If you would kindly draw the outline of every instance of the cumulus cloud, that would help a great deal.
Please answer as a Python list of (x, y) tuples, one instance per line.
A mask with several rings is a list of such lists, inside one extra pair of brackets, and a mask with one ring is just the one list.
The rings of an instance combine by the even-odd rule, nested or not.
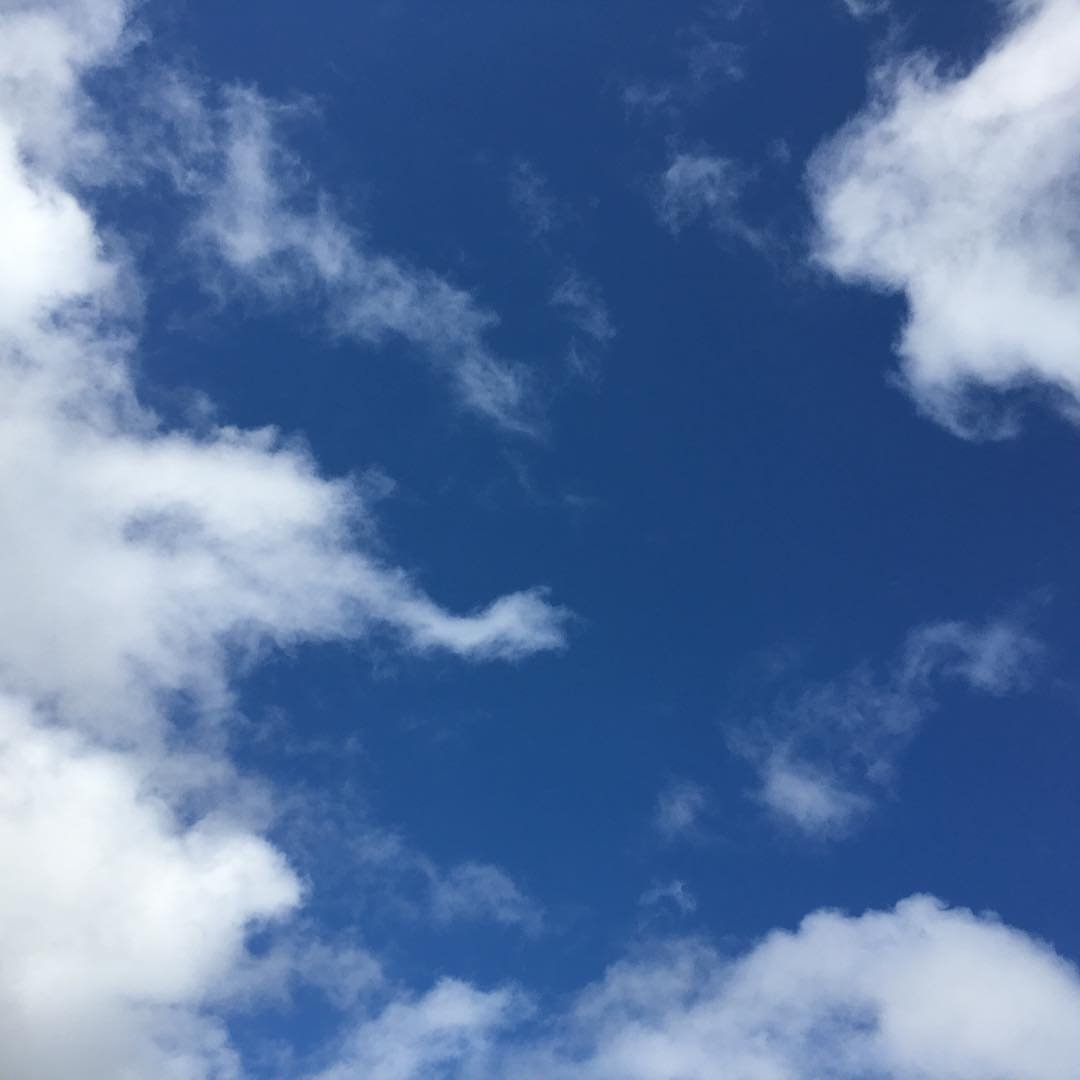
[(873, 1075), (908, 1080), (945, 1076), (1002, 1080), (1070, 1080), (1080, 1062), (1080, 974), (1045, 944), (988, 916), (948, 907), (930, 897), (917, 896), (891, 910), (854, 917), (824, 910), (807, 917), (795, 932), (776, 931), (738, 957), (726, 956), (698, 941), (668, 942), (618, 963), (577, 997), (568, 1010), (542, 1017), (539, 1033), (520, 1026), (523, 1004), (506, 990), (485, 993), (460, 984), (446, 984), (421, 999), (400, 1001), (360, 1027), (335, 1068), (321, 1074), (322, 1079), (460, 1076), (517, 1080), (542, 1076), (551, 1080), (710, 1080), (719, 1076), (763, 1080), (856, 1080)]
[(277, 850), (221, 810), (192, 821), (180, 818), (163, 795), (153, 760), (99, 749), (72, 732), (44, 723), (24, 701), (0, 695), (0, 845), (6, 881), (0, 898), (0, 1073), (9, 1078), (62, 1078), (77, 1075), (191, 1077), (232, 1075), (235, 1066), (222, 1025), (202, 1012), (232, 971), (251, 961), (245, 940), (249, 928), (290, 914), (301, 898), (301, 885)]
[(473, 1075), (490, 1063), (492, 1055), (491, 1036), (515, 1016), (517, 997), (509, 991), (482, 992), (458, 980), (444, 980), (422, 996), (403, 999), (390, 1004), (381, 1014), (357, 1026), (343, 1048), (338, 1061), (315, 1076), (313, 1080), (415, 1080), (420, 1078)]
[(999, 620), (980, 625), (957, 622), (934, 623), (911, 631), (898, 658), (882, 673), (862, 667), (837, 680), (811, 686), (792, 700), (780, 702), (772, 713), (739, 730), (731, 739), (733, 747), (755, 765), (759, 781), (756, 797), (779, 821), (815, 837), (839, 836), (857, 825), (872, 811), (877, 796), (891, 785), (900, 757), (926, 717), (938, 707), (941, 688), (951, 683), (990, 695), (1003, 695), (1024, 688), (1041, 650), (1036, 640), (1015, 623)]
[(818, 225), (817, 258), (840, 279), (904, 295), (909, 310), (898, 344), (903, 384), (923, 412), (963, 436), (999, 436), (1015, 432), (1017, 393), (1039, 391), (1075, 419), (1080, 388), (1080, 247), (1074, 222), (1080, 158), (1080, 5), (1074, 0), (1027, 0), (1006, 4), (1007, 25), (999, 40), (977, 64), (959, 73), (918, 55), (893, 61), (875, 75), (871, 101), (858, 116), (820, 149), (810, 167), (809, 179)]

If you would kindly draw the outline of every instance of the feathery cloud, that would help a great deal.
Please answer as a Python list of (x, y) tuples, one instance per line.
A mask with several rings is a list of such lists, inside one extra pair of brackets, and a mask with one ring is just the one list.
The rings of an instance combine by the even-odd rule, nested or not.
[(814, 686), (733, 734), (732, 746), (755, 765), (759, 782), (757, 798), (777, 820), (814, 837), (838, 837), (858, 825), (873, 809), (876, 797), (891, 785), (899, 759), (927, 716), (937, 709), (940, 689), (951, 682), (994, 696), (1022, 690), (1041, 651), (1039, 644), (1019, 626), (1001, 619), (982, 625), (954, 622), (931, 624), (911, 631), (897, 660), (882, 674), (862, 667), (839, 679)]

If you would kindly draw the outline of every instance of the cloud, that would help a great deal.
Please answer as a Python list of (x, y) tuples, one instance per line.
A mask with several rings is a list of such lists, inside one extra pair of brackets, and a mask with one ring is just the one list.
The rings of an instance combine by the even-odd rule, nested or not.
[(576, 272), (570, 270), (556, 287), (552, 295), (552, 304), (565, 310), (579, 331), (601, 346), (610, 343), (616, 332), (605, 304), (596, 286)]
[(729, 24), (741, 17), (745, 4), (714, 5), (701, 9), (699, 20), (681, 28), (678, 34), (682, 71), (673, 78), (655, 81), (638, 81), (629, 83), (622, 89), (622, 100), (628, 111), (638, 110), (645, 118), (660, 112), (677, 119), (683, 110), (701, 102), (721, 83), (734, 83), (745, 77), (745, 47), (728, 39)]
[[(358, 637), (382, 629), (420, 653), (438, 649), (476, 658), (513, 658), (563, 643), (562, 617), (538, 589), (508, 595), (467, 616), (453, 615), (438, 606), (405, 574), (360, 545), (371, 519), (360, 483), (323, 479), (303, 446), (271, 429), (246, 432), (224, 426), (197, 435), (169, 429), (135, 400), (130, 373), (134, 336), (126, 315), (138, 301), (138, 287), (123, 256), (110, 253), (86, 205), (63, 186), (66, 173), (35, 166), (23, 145), (19, 66), (13, 68), (7, 105), (0, 113), (0, 216), (15, 223), (0, 259), (0, 463), (6, 526), (0, 532), (0, 587), (5, 595), (5, 618), (0, 625), (0, 680), (17, 691), (48, 699), (69, 717), (128, 725), (164, 695), (193, 692), (205, 704), (223, 704), (229, 658), (264, 645)], [(46, 42), (64, 37), (67, 13), (98, 9), (73, 5), (38, 14)], [(237, 244), (259, 264), (267, 216), (260, 210)], [(419, 315), (404, 302), (401, 319)], [(21, 9), (6, 20), (30, 18)]]
[(812, 686), (790, 701), (781, 702), (772, 713), (737, 731), (731, 740), (734, 748), (754, 764), (759, 782), (756, 798), (781, 822), (813, 837), (835, 837), (850, 831), (870, 814), (877, 796), (891, 784), (900, 757), (926, 717), (937, 708), (942, 687), (951, 682), (982, 693), (1001, 695), (1023, 689), (1041, 650), (1039, 644), (1019, 626), (1002, 619), (981, 625), (947, 622), (924, 626), (910, 633), (898, 658), (881, 674), (862, 667), (839, 679)]
[(655, 830), (663, 837), (670, 840), (692, 833), (707, 805), (708, 800), (703, 787), (691, 781), (679, 780), (671, 783), (661, 792), (658, 798), (653, 822)]
[(645, 908), (655, 908), (669, 905), (682, 915), (688, 915), (694, 913), (697, 908), (697, 899), (684, 882), (680, 880), (674, 880), (665, 884), (654, 885), (643, 893), (639, 900), (639, 905)]
[(0, 1073), (8, 1077), (62, 1078), (76, 1075), (194, 1077), (231, 1075), (231, 1055), (222, 1025), (203, 1012), (231, 971), (250, 960), (245, 939), (250, 928), (288, 915), (301, 900), (301, 885), (278, 852), (223, 810), (190, 821), (180, 817), (169, 805), (151, 759), (99, 749), (73, 733), (42, 722), (26, 704), (6, 695), (0, 697), (0, 845), (6, 882), (0, 893)]
[(540, 905), (524, 893), (506, 873), (490, 864), (470, 860), (444, 870), (429, 857), (409, 846), (398, 834), (368, 827), (354, 835), (350, 846), (366, 881), (388, 898), (392, 906), (417, 918), (443, 925), (464, 922), (490, 921), (503, 926), (520, 928), (530, 934), (540, 932), (543, 922), (543, 911)]
[(793, 932), (775, 931), (739, 956), (729, 957), (698, 941), (671, 941), (628, 957), (580, 994), (568, 1009), (520, 1024), (527, 1007), (509, 991), (482, 992), (458, 983), (441, 985), (424, 998), (402, 1000), (359, 1027), (336, 1068), (320, 1074), (322, 1079), (467, 1076), (476, 1080), (521, 1080), (541, 1076), (553, 1080), (710, 1080), (718, 1076), (763, 1080), (853, 1080), (874, 1075), (906, 1080), (948, 1076), (1008, 1080), (1070, 1080), (1080, 1060), (1080, 974), (1043, 943), (988, 916), (951, 908), (930, 897), (916, 896), (889, 910), (852, 917), (828, 910), (812, 914)]
[(1034, 0), (1006, 4), (1007, 26), (996, 44), (969, 70), (944, 69), (923, 55), (897, 59), (876, 72), (871, 100), (862, 112), (817, 152), (808, 174), (818, 227), (816, 258), (842, 280), (904, 295), (909, 310), (898, 345), (904, 387), (924, 413), (963, 437), (1003, 436), (1017, 430), (1017, 397), (1037, 391), (1075, 420), (1080, 392), (1080, 246), (1074, 225), (1080, 151), (1080, 6), (1076, 0)]
[(886, 12), (889, 7), (889, 0), (841, 0), (847, 10), (854, 18), (861, 20)]
[(458, 980), (444, 980), (422, 996), (399, 1000), (389, 1005), (382, 1013), (358, 1026), (340, 1053), (340, 1060), (312, 1080), (416, 1080), (420, 1078), (471, 1075), (486, 1063), (491, 1035), (515, 1016), (516, 997), (509, 991), (481, 992)]
[(323, 307), (331, 334), (373, 346), (395, 339), (414, 347), (450, 380), (463, 404), (510, 430), (529, 432), (536, 427), (528, 375), (522, 367), (494, 354), (486, 339), (499, 320), (466, 292), (437, 275), (373, 250), (363, 235), (340, 217), (327, 197), (306, 191), (301, 165), (280, 140), (278, 120), (286, 110), (249, 88), (228, 87), (219, 113), (207, 106), (193, 89), (173, 81), (169, 97), (159, 102), (183, 134), (179, 166), (171, 166), (200, 207), (191, 231), (191, 246), (270, 302), (292, 304), (300, 300)]
[(705, 153), (678, 153), (661, 178), (658, 211), (661, 221), (674, 235), (702, 217), (719, 235), (741, 240), (756, 247), (762, 242), (758, 232), (746, 223), (740, 204), (747, 178), (742, 167), (732, 159)]
[(509, 186), (511, 204), (527, 226), (534, 241), (542, 239), (562, 226), (564, 215), (551, 191), (547, 179), (529, 161), (521, 160), (516, 163), (510, 173)]
[[(299, 877), (263, 836), (270, 813), (222, 755), (219, 726), (229, 713), (231, 674), (268, 648), (381, 634), (418, 655), (438, 651), (473, 659), (513, 659), (563, 644), (563, 614), (536, 589), (510, 594), (464, 615), (445, 610), (384, 556), (362, 480), (324, 478), (304, 445), (273, 430), (173, 429), (138, 401), (134, 386), (142, 292), (133, 257), (94, 220), (96, 185), (111, 181), (108, 150), (114, 133), (80, 87), (89, 73), (126, 55), (128, 8), (119, 0), (45, 0), (0, 6), (0, 552), (0, 859), (9, 877), (0, 897), (0, 1074), (46, 1080), (86, 1075), (226, 1080), (241, 1073), (223, 1016), (236, 999), (282, 983), (282, 962), (309, 981), (326, 983), (326, 965), (311, 948), (255, 955), (249, 934), (292, 916), (304, 897)], [(329, 216), (305, 218), (284, 207), (264, 165), (259, 98), (234, 96), (225, 191), (239, 202), (209, 202), (234, 261), (278, 286), (303, 274), (341, 285), (342, 311), (356, 333), (376, 340), (398, 320), (429, 351), (457, 326), (470, 348), (486, 319), (449, 286), (359, 250)], [(503, 915), (519, 900), (488, 868), (471, 866), (439, 881), (447, 912), (479, 892)], [(455, 377), (481, 394), (485, 361), (446, 344)], [(359, 953), (350, 986), (371, 975)]]

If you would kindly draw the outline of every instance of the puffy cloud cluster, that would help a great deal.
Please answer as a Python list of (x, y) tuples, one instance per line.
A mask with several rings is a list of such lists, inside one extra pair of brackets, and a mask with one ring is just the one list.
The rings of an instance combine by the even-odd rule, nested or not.
[(471, 1080), (615, 1080), (708, 1080), (727, 1076), (743, 1080), (857, 1080), (874, 1075), (899, 1080), (945, 1077), (985, 1080), (1070, 1080), (1080, 1059), (1080, 974), (1046, 946), (990, 917), (948, 908), (930, 897), (912, 897), (891, 910), (852, 917), (828, 910), (812, 914), (793, 932), (774, 932), (740, 956), (728, 957), (697, 941), (677, 942), (616, 964), (601, 981), (580, 994), (568, 1010), (547, 1017), (536, 1027), (522, 1026), (527, 1004), (509, 992), (480, 993), (460, 983), (443, 984), (421, 998), (400, 1002), (360, 1027), (321, 1080), (467, 1077)]
[(840, 278), (905, 295), (909, 312), (899, 343), (904, 385), (924, 412), (964, 436), (994, 436), (1014, 432), (1017, 418), (1010, 402), (1017, 391), (1041, 390), (1074, 417), (1080, 392), (1080, 247), (1074, 223), (1080, 161), (1080, 5), (1076, 0), (1013, 0), (1005, 5), (1009, 25), (985, 57), (967, 71), (943, 70), (924, 55), (893, 61), (876, 74), (870, 104), (817, 153), (809, 174), (819, 227), (817, 255)]

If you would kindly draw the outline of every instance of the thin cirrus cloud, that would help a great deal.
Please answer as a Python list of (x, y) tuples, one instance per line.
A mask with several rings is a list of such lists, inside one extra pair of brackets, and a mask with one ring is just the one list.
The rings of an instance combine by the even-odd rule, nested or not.
[(922, 412), (964, 437), (1001, 437), (1017, 430), (1016, 393), (1040, 392), (1071, 418), (1080, 415), (1080, 247), (1074, 226), (1080, 139), (1080, 7), (1076, 0), (1034, 0), (1003, 5), (1008, 25), (982, 59), (957, 76), (923, 55), (894, 59), (875, 74), (870, 103), (816, 153), (808, 173), (817, 222), (816, 258), (839, 279), (904, 295), (909, 310), (898, 344), (903, 384)]
[(653, 817), (653, 828), (663, 838), (670, 841), (693, 835), (708, 805), (708, 798), (704, 788), (692, 781), (680, 779), (668, 783), (658, 796)]
[(1070, 1080), (1080, 1053), (1080, 973), (1042, 943), (987, 916), (948, 907), (928, 896), (915, 896), (888, 910), (853, 917), (825, 909), (808, 916), (794, 932), (776, 930), (738, 956), (726, 956), (700, 941), (672, 941), (627, 957), (579, 994), (566, 1011), (537, 1017), (527, 997), (511, 989), (484, 992), (459, 981), (445, 981), (424, 995), (398, 999), (382, 1013), (362, 1019), (317, 1080), (404, 1080), (423, 1077), (466, 1076), (480, 1080), (610, 1080), (710, 1080), (718, 1076), (765, 1080), (814, 1080), (825, 1075), (845, 1080), (874, 1076), (913, 1080), (930, 1076), (999, 1077), (1003, 1080)]
[(607, 346), (617, 334), (606, 304), (597, 286), (575, 271), (570, 271), (560, 281), (552, 293), (551, 304), (562, 310), (578, 331), (598, 346)]
[[(82, 185), (109, 179), (110, 132), (81, 88), (83, 78), (124, 56), (129, 8), (119, 0), (5, 4), (0, 14), (0, 371), (0, 482), (5, 508), (0, 536), (0, 778), (0, 858), (13, 875), (1, 898), (0, 1074), (48, 1080), (76, 1075), (197, 1078), (237, 1076), (241, 1068), (218, 1010), (235, 987), (261, 984), (248, 936), (254, 928), (280, 926), (298, 911), (306, 886), (262, 833), (265, 819), (213, 739), (195, 746), (171, 724), (178, 700), (211, 720), (227, 711), (233, 659), (276, 645), (387, 633), (405, 649), (478, 659), (515, 658), (563, 644), (562, 614), (535, 591), (512, 594), (464, 616), (447, 612), (405, 574), (363, 548), (369, 513), (360, 485), (321, 477), (309, 453), (274, 432), (220, 428), (198, 433), (169, 429), (136, 399), (132, 376), (141, 288), (132, 260), (98, 226)], [(364, 297), (398, 297), (404, 319), (419, 294), (401, 281), (397, 264), (364, 259), (346, 244), (343, 257), (374, 267), (389, 290)], [(471, 881), (450, 880), (447, 904), (466, 905)], [(266, 225), (279, 204), (262, 191), (254, 220)], [(469, 307), (429, 279), (452, 313)]]
[(992, 696), (1016, 692), (1026, 685), (1041, 651), (1039, 643), (1019, 625), (1000, 619), (981, 625), (958, 622), (932, 623), (910, 632), (898, 657), (882, 672), (860, 667), (839, 679), (809, 687), (790, 700), (779, 703), (774, 711), (741, 728), (730, 738), (733, 748), (753, 764), (757, 775), (756, 798), (779, 823), (814, 838), (835, 838), (851, 831), (870, 815), (879, 797), (892, 786), (901, 756), (927, 717), (938, 707), (941, 690), (950, 683)]
[(192, 250), (205, 257), (210, 280), (225, 289), (236, 283), (277, 304), (304, 302), (322, 309), (330, 335), (376, 347), (394, 339), (412, 347), (449, 381), (462, 404), (507, 430), (530, 435), (540, 426), (528, 371), (496, 353), (486, 339), (500, 320), (469, 293), (434, 273), (373, 249), (359, 230), (343, 220), (325, 195), (308, 191), (301, 164), (281, 139), (279, 120), (287, 110), (250, 88), (232, 86), (221, 91), (221, 107), (212, 106), (198, 87), (175, 75), (152, 96), (152, 107), (177, 135), (177, 144), (166, 153), (151, 151), (197, 207), (188, 237)]
[(354, 831), (348, 846), (364, 884), (382, 894), (383, 901), (398, 912), (439, 925), (467, 922), (485, 921), (506, 927), (516, 927), (529, 934), (537, 934), (542, 930), (544, 914), (541, 905), (531, 898), (500, 868), (486, 863), (466, 861), (447, 868), (440, 867), (428, 856), (410, 847), (400, 835), (386, 830), (368, 828)]
[(741, 202), (747, 181), (746, 169), (732, 159), (709, 152), (682, 152), (675, 155), (666, 171), (661, 176), (656, 206), (659, 220), (676, 236), (695, 221), (704, 220), (719, 236), (744, 242), (759, 249), (765, 241), (760, 232), (747, 222)]

